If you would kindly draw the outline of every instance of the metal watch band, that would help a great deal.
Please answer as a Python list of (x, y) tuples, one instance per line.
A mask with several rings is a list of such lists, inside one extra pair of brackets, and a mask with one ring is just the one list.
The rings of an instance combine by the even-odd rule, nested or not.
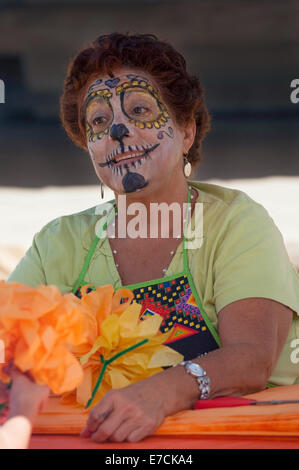
[[(199, 398), (205, 400), (209, 398), (210, 392), (210, 379), (207, 375), (205, 370), (198, 364), (193, 362), (192, 360), (187, 360), (189, 361), (183, 361), (175, 365), (181, 365), (185, 366), (185, 369), (188, 374), (192, 375), (196, 378), (198, 385), (200, 393)], [(189, 364), (195, 364), (195, 365), (200, 367), (203, 371), (202, 376), (198, 376), (194, 373), (192, 373), (186, 366)], [(199, 358), (206, 355), (208, 353), (204, 353), (197, 357)]]

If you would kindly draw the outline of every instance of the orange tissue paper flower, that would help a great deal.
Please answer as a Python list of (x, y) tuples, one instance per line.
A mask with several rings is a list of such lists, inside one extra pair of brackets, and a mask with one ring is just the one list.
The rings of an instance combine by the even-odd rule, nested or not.
[(22, 372), (30, 372), (36, 383), (48, 385), (54, 394), (63, 396), (63, 400), (74, 400), (78, 404), (85, 405), (102, 368), (101, 359), (106, 361), (114, 355), (146, 338), (146, 343), (109, 363), (102, 385), (95, 398), (97, 402), (109, 388), (118, 388), (162, 370), (162, 367), (177, 363), (182, 359), (182, 355), (163, 345), (170, 333), (162, 335), (159, 330), (162, 318), (158, 315), (142, 320), (139, 317), (141, 306), (134, 301), (132, 291), (128, 289), (118, 289), (115, 293), (112, 285), (101, 286), (87, 294), (88, 284), (83, 287), (81, 300), (71, 293), (63, 295), (55, 285), (41, 285), (35, 288), (18, 283), (8, 283), (0, 281), (0, 338), (5, 344), (5, 363), (0, 364), (0, 380), (8, 384), (11, 378), (4, 373), (3, 368), (11, 359)]
[[(29, 371), (37, 384), (48, 384), (54, 394), (60, 394), (67, 391), (74, 390), (83, 379), (83, 368), (72, 352), (72, 348), (79, 347), (84, 351), (89, 350), (99, 333), (99, 326), (102, 320), (114, 310), (121, 311), (126, 308), (126, 304), (119, 306), (117, 299), (121, 296), (120, 291), (114, 300), (112, 285), (100, 287), (97, 293), (93, 292), (83, 295), (82, 299), (78, 299), (73, 293), (62, 295), (57, 286), (51, 285), (47, 286), (43, 285), (35, 288), (18, 283), (8, 283), (0, 281), (0, 337), (5, 347), (5, 363), (0, 364), (0, 379), (7, 384), (11, 379), (3, 372), (3, 368), (12, 358), (17, 367), (23, 372)], [(128, 298), (132, 298), (133, 294), (126, 290), (125, 294)]]

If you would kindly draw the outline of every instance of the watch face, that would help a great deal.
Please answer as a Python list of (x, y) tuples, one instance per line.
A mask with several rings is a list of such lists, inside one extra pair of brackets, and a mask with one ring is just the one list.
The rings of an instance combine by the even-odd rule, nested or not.
[(194, 363), (189, 363), (191, 364), (187, 364), (188, 369), (192, 375), (193, 374), (196, 375), (198, 377), (204, 376), (205, 374), (205, 372), (203, 368), (198, 364)]

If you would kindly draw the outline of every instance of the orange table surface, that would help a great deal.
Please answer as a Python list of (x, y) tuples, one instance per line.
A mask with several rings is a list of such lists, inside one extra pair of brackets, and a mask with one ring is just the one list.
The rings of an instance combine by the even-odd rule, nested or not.
[[(163, 447), (163, 438), (167, 441), (179, 438), (184, 440), (179, 442), (187, 442), (196, 436), (197, 440), (192, 442), (200, 442), (203, 436), (212, 438), (211, 443), (216, 436), (228, 439), (228, 442), (234, 442), (235, 437), (251, 438), (260, 439), (270, 438), (299, 439), (299, 403), (287, 404), (256, 406), (244, 406), (206, 409), (202, 410), (185, 410), (171, 416), (166, 417), (161, 426), (157, 429), (152, 437), (161, 448)], [(81, 430), (85, 427), (89, 411), (73, 406), (62, 405), (58, 397), (53, 397), (39, 416), (33, 430), (33, 435), (62, 435), (73, 435), (77, 440)], [(268, 400), (299, 400), (299, 385), (276, 387), (246, 396), (259, 401)]]

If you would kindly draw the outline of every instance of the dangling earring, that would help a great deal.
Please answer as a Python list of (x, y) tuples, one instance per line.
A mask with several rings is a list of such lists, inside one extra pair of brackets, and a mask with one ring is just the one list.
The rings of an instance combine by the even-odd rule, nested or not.
[(188, 153), (184, 153), (186, 154), (183, 154), (184, 158), (184, 174), (186, 178), (190, 178), (189, 177), (191, 174), (192, 168), (191, 164), (188, 160), (187, 155), (188, 157)]
[(100, 184), (101, 190), (101, 199), (104, 199), (104, 186), (101, 180)]

